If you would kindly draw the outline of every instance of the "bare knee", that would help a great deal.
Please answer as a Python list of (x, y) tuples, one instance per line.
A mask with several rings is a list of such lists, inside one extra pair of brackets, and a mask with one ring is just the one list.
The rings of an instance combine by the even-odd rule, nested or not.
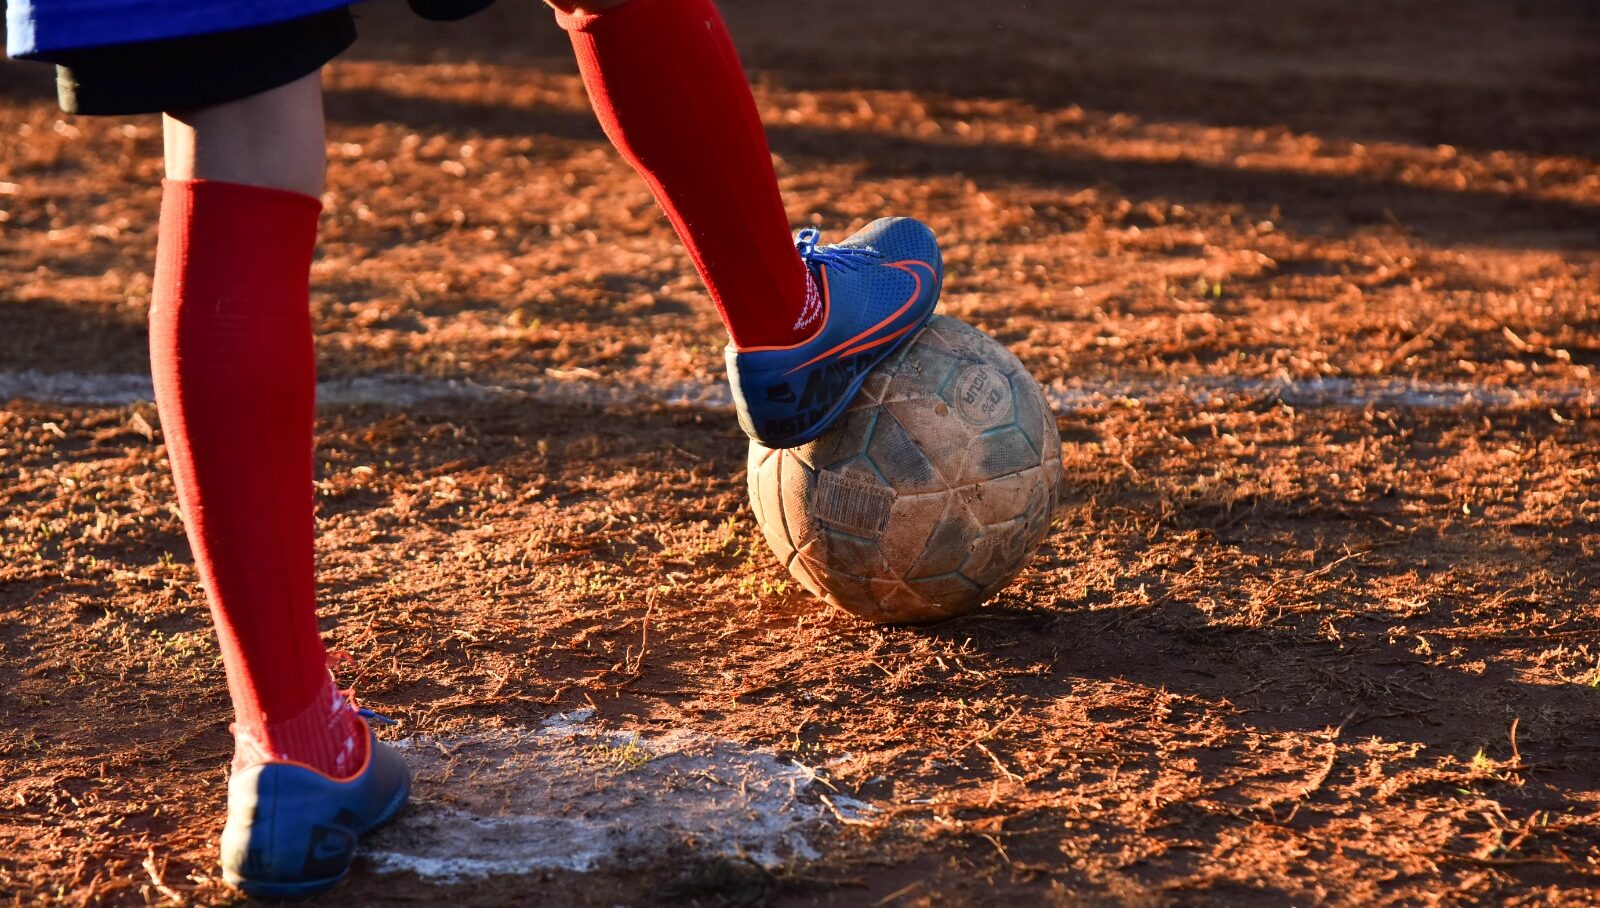
[(164, 116), (167, 177), (171, 179), (210, 179), (285, 190), (320, 197), (325, 183), (326, 155), (320, 74), (314, 73), (286, 85), (242, 99), (209, 107), (169, 112)]

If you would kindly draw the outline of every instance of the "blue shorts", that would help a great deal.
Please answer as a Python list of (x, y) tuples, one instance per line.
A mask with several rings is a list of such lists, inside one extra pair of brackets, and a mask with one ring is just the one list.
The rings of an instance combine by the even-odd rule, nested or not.
[(8, 55), (15, 58), (49, 59), (60, 53), (118, 44), (167, 40), (236, 30), (294, 19), (350, 5), (351, 0), (6, 0)]

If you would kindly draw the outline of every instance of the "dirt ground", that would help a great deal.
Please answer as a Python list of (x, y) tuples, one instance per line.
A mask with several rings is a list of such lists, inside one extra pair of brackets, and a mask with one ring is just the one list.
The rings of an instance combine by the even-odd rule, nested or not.
[[(624, 870), (435, 882), (361, 867), (327, 904), (776, 905), (1591, 905), (1600, 900), (1600, 380), (1600, 19), (1585, 0), (994, 2), (726, 0), (722, 6), (756, 83), (792, 220), (840, 237), (882, 212), (922, 216), (942, 235), (949, 275), (943, 310), (1000, 336), (1048, 386), (1148, 389), (1095, 396), (1059, 414), (1068, 484), (1054, 534), (1021, 580), (980, 614), (927, 629), (877, 629), (809, 602), (761, 544), (744, 500), (744, 441), (727, 412), (696, 407), (558, 405), (519, 399), (326, 407), (319, 424), (322, 615), (327, 642), (355, 657), (345, 678), (406, 737), (532, 727), (558, 711), (590, 707), (611, 728), (703, 733), (826, 769), (829, 789), (879, 808), (833, 828), (819, 858), (775, 869), (674, 856)], [(609, 149), (589, 113), (562, 36), (532, 3), (508, 1), (466, 24), (429, 27), (386, 1), (361, 7), (362, 41), (328, 71), (331, 175), (313, 297), (323, 378), (377, 375), (646, 387), (716, 379), (722, 341), (715, 315), (645, 187)], [(0, 898), (20, 904), (214, 903), (228, 899), (214, 866), (230, 741), (220, 663), (175, 505), (154, 407), (14, 399), (0, 413)], [(0, 78), (0, 373), (141, 374), (160, 170), (159, 121), (61, 117), (48, 69), (4, 62)], [(1241, 379), (1515, 389), (1524, 396), (1438, 406), (1406, 402), (1293, 404), (1274, 393), (1193, 393)]]

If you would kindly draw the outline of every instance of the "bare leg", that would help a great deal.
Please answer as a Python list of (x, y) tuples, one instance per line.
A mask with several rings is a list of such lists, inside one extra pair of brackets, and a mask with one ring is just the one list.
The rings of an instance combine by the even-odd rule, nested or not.
[(285, 190), (319, 198), (324, 188), (326, 164), (325, 137), (320, 73), (314, 73), (286, 85), (241, 100), (196, 110), (168, 112), (164, 117), (165, 156), (168, 180), (207, 179)]

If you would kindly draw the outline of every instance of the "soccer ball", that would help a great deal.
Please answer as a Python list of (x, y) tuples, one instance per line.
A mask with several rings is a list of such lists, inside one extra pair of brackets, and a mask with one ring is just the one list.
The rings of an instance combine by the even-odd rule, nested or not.
[(1008, 584), (1020, 572), (1046, 535), (1061, 483), (1061, 443), (1055, 421), (1040, 386), (1011, 352), (991, 337), (958, 320), (936, 315), (910, 342), (873, 371), (841, 420), (816, 440), (792, 449), (776, 450), (751, 442), (748, 463), (749, 491), (754, 514), (771, 549), (808, 591), (832, 604), (875, 622), (895, 624), (930, 622), (969, 613)]

